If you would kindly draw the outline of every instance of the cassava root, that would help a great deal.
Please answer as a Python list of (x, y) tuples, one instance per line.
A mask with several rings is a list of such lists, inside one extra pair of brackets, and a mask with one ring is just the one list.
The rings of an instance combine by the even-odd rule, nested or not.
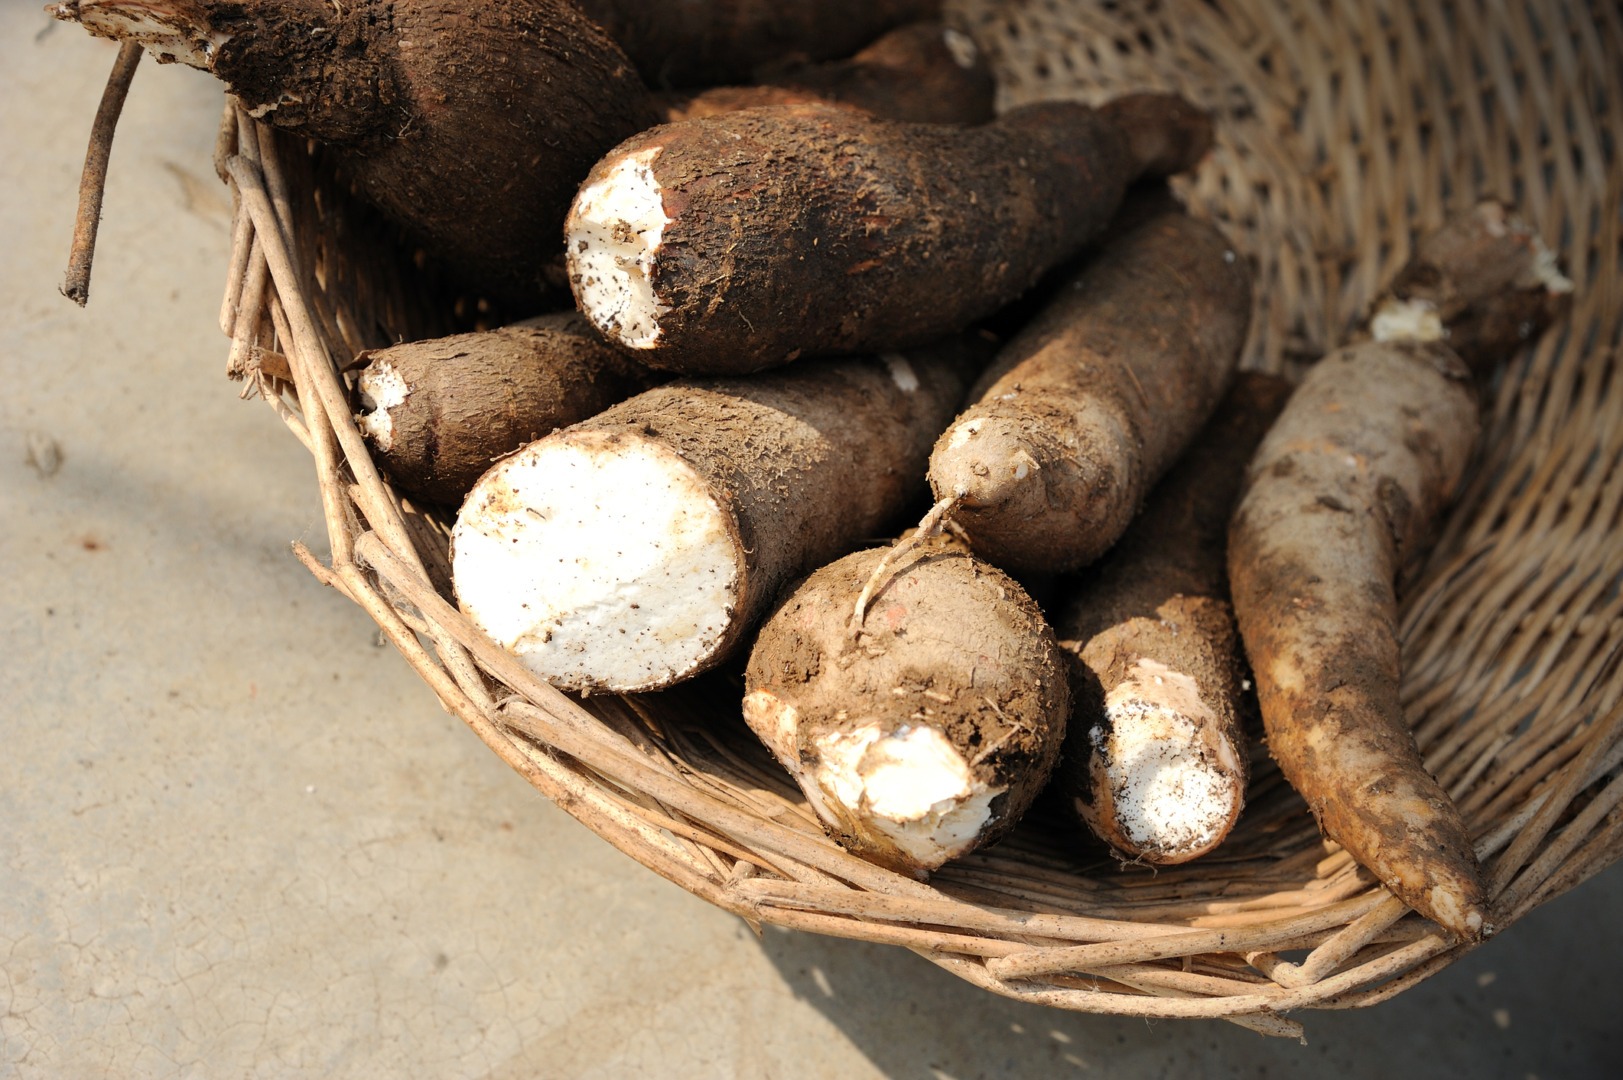
[(520, 315), (540, 307), (543, 268), (559, 254), (559, 227), (576, 188), (594, 161), (617, 142), (657, 121), (651, 95), (616, 44), (567, 0), (513, 0), (498, 4), (445, 0), (262, 0), (250, 6), (233, 0), (69, 0), (50, 8), (58, 18), (80, 22), (91, 33), (141, 43), (159, 62), (179, 62), (211, 72), (226, 83), (245, 109), (271, 125), (327, 145), (341, 156), (345, 175), (364, 195), (450, 268), (462, 286), (505, 302)]
[(466, 498), (452, 536), (455, 590), (464, 609), (491, 637), (559, 687), (589, 691), (635, 692), (663, 687), (717, 664), (739, 646), (783, 586), (793, 577), (840, 554), (891, 521), (921, 481), (930, 443), (958, 405), (985, 356), (982, 349), (966, 341), (901, 355), (819, 362), (749, 379), (684, 380), (647, 391), (591, 419), (538, 441), (497, 463)]
[(903, 349), (960, 330), (1008, 303), (1103, 229), (1120, 204), (1128, 184), (1141, 175), (1191, 167), (1210, 145), (1210, 121), (1176, 96), (1144, 95), (1092, 108), (1068, 102), (1023, 107), (977, 128), (900, 123), (821, 103), (750, 109), (655, 127), (619, 145), (594, 167), (575, 200), (566, 226), (568, 273), (578, 305), (604, 335), (655, 367), (686, 373), (741, 373), (781, 365), (799, 357)]
[(932, 454), (929, 478), (935, 497), (959, 502), (953, 518), (981, 557), (1014, 573), (1075, 570), (1100, 556), (1126, 529), (1151, 486), (1173, 462), (1215, 409), (1233, 374), (1244, 341), (1251, 305), (1249, 274), (1244, 262), (1217, 227), (1190, 217), (1168, 201), (1145, 215), (1073, 275), (1033, 322), (1010, 342), (971, 393), (972, 404), (945, 430)]
[(992, 120), (995, 84), (986, 59), (970, 38), (935, 21), (906, 25), (883, 36), (851, 58), (818, 64), (804, 63), (783, 64), (759, 74), (754, 85), (713, 87), (696, 93), (660, 96), (665, 122), (693, 119), (751, 107), (824, 102), (860, 109), (875, 116), (900, 121), (970, 125)]
[(817, 571), (781, 602), (758, 636), (746, 673), (745, 719), (800, 785), (825, 827), (846, 849), (879, 864), (917, 877), (1000, 837), (1020, 818), (1046, 782), (1063, 741), (1069, 697), (1062, 656), (1039, 610), (1018, 584), (950, 537), (934, 536), (909, 549), (884, 575), (871, 612), (857, 630), (853, 601), (891, 549), (857, 552)]
[(380, 465), (402, 490), (432, 504), (454, 507), (495, 460), (552, 431), (586, 419), (663, 379), (606, 344), (576, 312), (542, 316), (493, 330), (401, 344), (359, 354), (355, 362), (365, 364), (356, 381), (362, 409), (357, 421)]
[(1165, 865), (1185, 862), (1211, 851), (1226, 837), (1244, 807), (1247, 756), (1240, 711), (1241, 654), (1227, 593), (1225, 558), (1227, 525), (1248, 460), (1290, 392), (1283, 378), (1243, 372), (1200, 437), (1152, 493), (1144, 509), (1113, 549), (1069, 585), (1059, 603), (1054, 625), (1072, 662), (1073, 712), (1056, 781), (1079, 820), (1125, 860)]
[[(1230, 528), (1229, 569), (1236, 618), (1255, 677), (1271, 753), (1328, 834), (1404, 902), (1463, 939), (1480, 939), (1494, 928), (1467, 827), (1457, 809), (1426, 768), (1408, 730), (1399, 692), (1401, 670), (1396, 589), (1399, 572), (1416, 557), (1461, 480), (1479, 431), (1479, 392), (1468, 366), (1448, 344), (1451, 314), (1479, 326), (1503, 323), (1490, 309), (1503, 302), (1520, 311), (1555, 312), (1569, 287), (1542, 256), (1543, 245), (1500, 204), (1486, 203), (1445, 229), (1448, 243), (1422, 243), (1416, 261), (1443, 259), (1421, 273), (1400, 272), (1393, 291), (1376, 304), (1371, 338), (1331, 353), (1310, 370), (1248, 467), (1246, 487)], [(1448, 283), (1444, 293), (1408, 297), (1395, 288), (1419, 281)], [(1468, 253), (1457, 266), (1447, 253)]]

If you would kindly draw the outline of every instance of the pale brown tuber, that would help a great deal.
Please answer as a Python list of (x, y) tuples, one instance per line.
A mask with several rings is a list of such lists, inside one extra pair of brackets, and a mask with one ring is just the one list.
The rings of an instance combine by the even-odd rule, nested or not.
[[(1552, 315), (1570, 290), (1537, 238), (1499, 203), (1485, 203), (1420, 246), (1416, 259), (1375, 307), (1370, 339), (1331, 353), (1310, 370), (1249, 467), (1246, 489), (1232, 522), (1229, 567), (1236, 617), (1255, 676), (1271, 753), (1329, 835), (1405, 903), (1464, 939), (1479, 939), (1493, 929), (1467, 823), (1426, 768), (1410, 734), (1399, 691), (1401, 670), (1396, 588), (1399, 572), (1418, 555), (1464, 475), (1479, 431), (1479, 395), (1471, 370), (1449, 344), (1452, 319), (1469, 318), (1462, 341), (1484, 370), (1538, 328), (1537, 314)], [(1525, 328), (1492, 313), (1500, 303), (1536, 316)]]
[(954, 518), (981, 557), (1017, 573), (1074, 570), (1099, 557), (1126, 529), (1151, 486), (1174, 461), (1215, 409), (1231, 378), (1246, 336), (1251, 304), (1249, 274), (1244, 261), (1215, 225), (1192, 218), (1171, 205), (1117, 236), (1064, 285), (1036, 319), (1007, 345), (971, 395), (973, 402), (943, 434), (932, 454), (929, 479), (937, 500), (956, 500)]
[(1187, 862), (1216, 848), (1235, 824), (1244, 805), (1247, 754), (1240, 709), (1242, 659), (1227, 592), (1225, 558), (1227, 525), (1247, 462), (1289, 393), (1289, 385), (1279, 377), (1242, 372), (1211, 422), (1152, 493), (1143, 511), (1113, 549), (1065, 588), (1054, 624), (1072, 660), (1073, 713), (1056, 782), (1081, 822), (1125, 860), (1164, 865)]
[(871, 607), (857, 617), (855, 601), (889, 553), (885, 548), (855, 553), (815, 572), (783, 601), (759, 633), (746, 674), (745, 720), (798, 782), (825, 827), (845, 848), (876, 863), (917, 877), (995, 840), (1012, 828), (1046, 783), (1063, 740), (1069, 696), (1062, 654), (1039, 610), (1017, 583), (948, 537), (937, 536), (909, 548), (883, 575)]

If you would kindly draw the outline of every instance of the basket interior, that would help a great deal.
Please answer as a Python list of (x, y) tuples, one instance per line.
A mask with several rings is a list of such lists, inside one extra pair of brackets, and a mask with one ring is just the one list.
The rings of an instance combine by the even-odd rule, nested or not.
[[(1175, 89), (1216, 114), (1218, 146), (1178, 191), (1193, 210), (1220, 222), (1257, 270), (1256, 307), (1244, 365), (1291, 374), (1340, 342), (1419, 235), (1488, 194), (1510, 199), (1557, 250), (1577, 292), (1571, 313), (1513, 361), (1494, 391), (1481, 455), (1438, 543), (1404, 589), (1405, 703), (1429, 766), (1458, 801), (1479, 842), (1501, 928), (1623, 855), (1620, 765), (1623, 544), (1616, 542), (1623, 492), (1623, 380), (1619, 379), (1623, 105), (1623, 18), (1613, 4), (1442, 2), (955, 0), (948, 9), (994, 56), (1003, 108), (1051, 96), (1097, 101), (1131, 89)], [(1330, 843), (1255, 741), (1247, 810), (1218, 852), (1186, 866), (1119, 866), (1040, 806), (1012, 836), (917, 883), (860, 862), (828, 841), (793, 784), (741, 722), (738, 672), (723, 670), (661, 695), (573, 700), (536, 681), (473, 630), (448, 602), (445, 518), (403, 502), (371, 468), (350, 417), (344, 368), (359, 350), (480, 324), (493, 314), (438, 287), (431, 267), (360, 204), (313, 149), (229, 112), (221, 146), (241, 203), (223, 322), (233, 341), (231, 365), (312, 450), (327, 510), (331, 564), (301, 553), (313, 571), (367, 609), (444, 702), (532, 784), (649, 868), (745, 918), (910, 947), (990, 991), (1078, 1010), (1164, 1016), (1225, 1016), (1272, 1034), (1293, 1034), (1285, 1009), (1373, 1004), (1438, 970), (1464, 948), (1401, 907)], [(1051, 959), (1037, 975), (1008, 961), (1040, 954)]]

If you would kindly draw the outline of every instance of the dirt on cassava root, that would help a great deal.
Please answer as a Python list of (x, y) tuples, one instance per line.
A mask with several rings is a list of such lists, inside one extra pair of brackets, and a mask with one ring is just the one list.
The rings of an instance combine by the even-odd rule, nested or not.
[(783, 599), (758, 635), (746, 673), (745, 719), (802, 787), (828, 832), (852, 853), (894, 870), (919, 876), (1004, 835), (1030, 806), (1052, 771), (1063, 738), (1069, 697), (1063, 657), (1040, 611), (1017, 583), (949, 537), (937, 536), (911, 549), (891, 567), (856, 633), (853, 604), (890, 549), (854, 553), (815, 572)]
[(953, 516), (980, 556), (1015, 573), (1072, 571), (1101, 556), (1126, 529), (1150, 489), (1212, 414), (1230, 381), (1245, 339), (1251, 309), (1250, 276), (1244, 262), (1216, 226), (1190, 217), (1168, 199), (1125, 230), (1070, 278), (1031, 324), (1013, 338), (971, 393), (972, 403), (942, 435), (932, 455), (929, 480), (937, 500), (958, 499)]
[(355, 362), (367, 364), (357, 379), (363, 406), (358, 420), (378, 463), (401, 490), (435, 505), (454, 507), (495, 460), (558, 428), (580, 422), (653, 385), (664, 378), (606, 344), (579, 313), (569, 312), (538, 317), (497, 329), (396, 345), (359, 354)]
[[(1092, 108), (1072, 103), (1046, 103), (1013, 110), (991, 123), (970, 128), (883, 121), (825, 103), (758, 108), (659, 126), (619, 145), (592, 170), (566, 224), (570, 280), (579, 306), (608, 338), (632, 349), (650, 366), (687, 373), (741, 373), (781, 365), (799, 357), (907, 348), (962, 329), (1006, 304), (1101, 231), (1118, 208), (1129, 183), (1147, 171), (1192, 167), (1210, 143), (1210, 118), (1175, 96), (1149, 95)], [(1117, 117), (1128, 115), (1153, 130), (1129, 133)]]
[(543, 266), (560, 253), (559, 230), (570, 200), (592, 163), (617, 142), (658, 121), (651, 96), (618, 46), (568, 0), (515, 0), (499, 4), (446, 0), (263, 0), (251, 5), (225, 0), (75, 0), (55, 6), (57, 17), (79, 21), (94, 33), (140, 40), (159, 60), (173, 59), (210, 71), (225, 82), (244, 108), (274, 126), (325, 144), (341, 155), (343, 173), (366, 197), (448, 267), (460, 286), (499, 301), (521, 316), (539, 310)]

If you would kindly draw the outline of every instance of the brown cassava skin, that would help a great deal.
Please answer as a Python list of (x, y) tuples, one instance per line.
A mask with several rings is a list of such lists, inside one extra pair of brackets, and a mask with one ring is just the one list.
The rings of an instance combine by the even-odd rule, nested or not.
[(1074, 570), (1097, 558), (1125, 531), (1148, 491), (1210, 417), (1229, 383), (1245, 338), (1250, 309), (1249, 272), (1225, 237), (1212, 225), (1173, 211), (1157, 213), (1111, 243), (1066, 284), (1033, 323), (1013, 339), (972, 392), (972, 404), (941, 437), (932, 456), (929, 479), (937, 499), (961, 498), (955, 517), (979, 555), (1014, 572)]
[(673, 92), (656, 95), (662, 123), (674, 123), (762, 107), (813, 104), (843, 105), (815, 91), (796, 87), (766, 84), (766, 85), (721, 86), (706, 89), (697, 93)]
[[(1185, 862), (1215, 848), (1239, 817), (1247, 778), (1239, 708), (1240, 650), (1227, 594), (1225, 559), (1227, 526), (1248, 461), (1289, 394), (1289, 385), (1278, 377), (1250, 372), (1241, 374), (1200, 437), (1152, 493), (1142, 512), (1113, 549), (1067, 589), (1054, 624), (1071, 661), (1073, 710), (1057, 780), (1083, 823), (1125, 859), (1165, 865)], [(1143, 684), (1156, 664), (1192, 681), (1207, 715), (1182, 713), (1201, 730), (1202, 746), (1191, 747), (1228, 776), (1234, 797), (1231, 813), (1213, 823), (1213, 836), (1204, 843), (1165, 844), (1135, 839), (1122, 822), (1107, 751), (1110, 720), (1104, 703), (1129, 682)], [(1230, 768), (1222, 746), (1236, 751)], [(1154, 692), (1145, 687), (1137, 695), (1150, 701)], [(1160, 699), (1170, 707), (1177, 703), (1171, 695)]]
[[(968, 128), (883, 121), (831, 105), (799, 105), (753, 109), (657, 127), (621, 144), (595, 167), (588, 183), (604, 180), (627, 157), (653, 155), (648, 167), (661, 187), (666, 224), (648, 277), (662, 310), (657, 341), (636, 353), (648, 365), (688, 373), (741, 373), (781, 365), (800, 357), (904, 348), (962, 329), (1013, 299), (1104, 228), (1132, 180), (1146, 171), (1110, 107), (1096, 110), (1075, 103), (1046, 103), (1017, 109), (989, 124)], [(1163, 115), (1162, 129), (1184, 140), (1183, 168), (1196, 162), (1210, 143), (1207, 118), (1179, 98), (1156, 95), (1154, 111)], [(568, 225), (571, 261), (586, 248), (578, 232), (579, 202)], [(581, 307), (612, 341), (618, 328), (583, 302)], [(578, 299), (590, 284), (572, 261), (570, 281)]]
[(742, 81), (762, 65), (791, 55), (817, 61), (850, 55), (877, 36), (904, 23), (938, 16), (942, 0), (650, 0), (578, 0), (578, 5), (621, 44), (651, 87), (689, 87)]
[(928, 21), (897, 28), (881, 37), (848, 60), (818, 64), (802, 63), (784, 65), (765, 74), (757, 81), (812, 91), (827, 100), (858, 107), (878, 116), (903, 121), (968, 125), (986, 123), (994, 118), (995, 82), (985, 55), (961, 34), (957, 50), (948, 39), (948, 31), (940, 22)]
[(1515, 349), (1538, 334), (1563, 311), (1570, 300), (1570, 283), (1541, 276), (1538, 260), (1543, 243), (1505, 204), (1489, 200), (1454, 218), (1418, 241), (1414, 254), (1370, 308), (1371, 315), (1390, 302), (1421, 302), (1432, 307), (1446, 330), (1446, 342), (1479, 379), (1485, 377)]
[(495, 459), (558, 428), (580, 422), (661, 381), (661, 377), (606, 344), (581, 315), (573, 312), (544, 316), (498, 329), (403, 344), (361, 353), (357, 358), (372, 370), (391, 368), (409, 386), (409, 397), (387, 410), (391, 430), (387, 448), (368, 432), (375, 459), (400, 489), (428, 503), (454, 507)]
[(1443, 340), (1364, 340), (1330, 355), (1310, 371), (1248, 468), (1246, 489), (1231, 525), (1229, 564), (1235, 614), (1255, 676), (1269, 747), (1286, 777), (1307, 800), (1323, 830), (1407, 904), (1463, 938), (1480, 938), (1492, 930), (1476, 858), (1458, 809), (1426, 770), (1409, 732), (1401, 701), (1396, 579), (1431, 534), (1460, 481), (1478, 435), (1479, 381), (1566, 306), (1572, 286), (1544, 261), (1544, 245), (1507, 207), (1489, 200), (1424, 240), (1381, 301), (1420, 301), (1436, 309), (1447, 342), (1460, 344), (1474, 359), (1470, 366)]
[(1039, 609), (1013, 580), (946, 538), (938, 537), (915, 548), (893, 565), (867, 612), (860, 638), (852, 629), (854, 603), (889, 548), (857, 552), (817, 571), (781, 602), (760, 632), (746, 672), (746, 720), (805, 790), (829, 833), (854, 854), (897, 871), (922, 876), (940, 863), (908, 853), (875, 828), (861, 807), (846, 806), (818, 783), (819, 737), (875, 723), (885, 735), (925, 726), (940, 731), (968, 764), (975, 781), (1008, 790), (991, 801), (991, 815), (972, 846), (988, 845), (1011, 829), (1047, 782), (1063, 740), (1069, 696), (1063, 657)]
[(935, 21), (906, 26), (888, 33), (851, 58), (818, 64), (804, 63), (782, 66), (759, 77), (758, 85), (714, 87), (695, 94), (662, 97), (666, 123), (756, 107), (821, 101), (857, 108), (880, 118), (911, 122), (968, 125), (989, 122), (994, 116), (995, 83), (984, 55), (977, 50), (967, 67), (948, 44), (945, 27)]
[(1228, 559), (1235, 614), (1254, 673), (1270, 749), (1285, 776), (1307, 800), (1322, 829), (1407, 904), (1457, 934), (1474, 939), (1487, 931), (1485, 900), (1468, 832), (1451, 801), (1425, 769), (1405, 724), (1399, 695), (1400, 649), (1394, 581), (1403, 562), (1417, 551), (1461, 479), (1479, 429), (1477, 398), (1464, 364), (1443, 345), (1368, 342), (1332, 353), (1310, 371), (1250, 465), (1246, 491), (1233, 519)]
[(497, 4), (444, 0), (261, 0), (253, 4), (223, 0), (87, 0), (63, 5), (58, 17), (83, 19), (94, 32), (109, 32), (121, 8), (158, 13), (195, 41), (227, 35), (205, 62), (249, 110), (269, 109), (265, 121), (340, 151), (346, 174), (364, 195), (449, 266), (459, 283), (518, 309), (539, 307), (543, 263), (560, 252), (559, 229), (571, 197), (592, 163), (615, 143), (658, 121), (650, 95), (617, 44), (566, 0), (518, 0)]

